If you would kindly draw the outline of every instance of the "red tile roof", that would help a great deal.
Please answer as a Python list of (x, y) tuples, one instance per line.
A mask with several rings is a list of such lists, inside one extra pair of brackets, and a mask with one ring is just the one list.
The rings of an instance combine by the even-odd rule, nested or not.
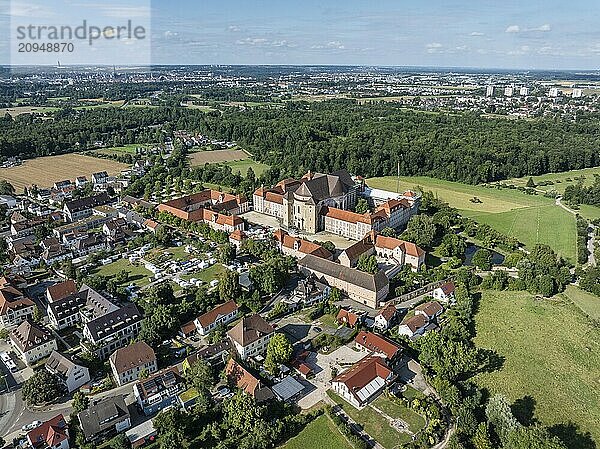
[(197, 318), (203, 328), (207, 328), (211, 324), (215, 322), (219, 316), (224, 316), (230, 314), (238, 309), (238, 305), (232, 300), (231, 300), (223, 304), (219, 305), (202, 315)]
[(304, 254), (309, 254), (326, 259), (330, 259), (333, 257), (332, 253), (320, 245), (304, 239), (292, 237), (286, 232), (280, 229), (274, 232), (275, 239), (284, 247), (298, 251)]
[(372, 352), (385, 354), (387, 359), (391, 360), (401, 351), (401, 347), (384, 338), (371, 332), (360, 331), (355, 338), (355, 343)]
[(53, 447), (58, 445), (63, 441), (68, 438), (68, 431), (66, 422), (62, 414), (60, 414), (45, 422), (40, 426), (32, 430), (27, 433), (27, 438), (33, 447), (43, 446)]
[(427, 325), (427, 320), (424, 316), (419, 314), (412, 317), (405, 321), (403, 325), (409, 326), (408, 327), (413, 333)]
[(380, 315), (388, 322), (396, 315), (397, 311), (396, 307), (392, 304), (390, 303), (380, 310), (379, 315)]
[(53, 302), (57, 301), (77, 292), (78, 290), (74, 280), (69, 279), (51, 286), (47, 290), (49, 295)]
[(331, 382), (340, 382), (345, 384), (348, 389), (355, 397), (360, 404), (363, 401), (358, 397), (357, 392), (367, 385), (372, 381), (378, 377), (389, 380), (393, 373), (381, 357), (370, 355), (359, 361), (346, 371), (334, 378)]
[(425, 313), (428, 317), (432, 317), (439, 313), (443, 311), (443, 308), (440, 303), (436, 301), (434, 301), (430, 302), (424, 303), (416, 307), (415, 310)]
[(118, 374), (120, 374), (143, 365), (156, 360), (156, 356), (154, 351), (147, 343), (140, 341), (119, 349), (114, 352), (110, 357), (110, 361), (115, 368)]
[(337, 315), (336, 320), (339, 323), (343, 324), (347, 324), (351, 327), (353, 327), (362, 319), (362, 315), (359, 315), (355, 313), (341, 308)]

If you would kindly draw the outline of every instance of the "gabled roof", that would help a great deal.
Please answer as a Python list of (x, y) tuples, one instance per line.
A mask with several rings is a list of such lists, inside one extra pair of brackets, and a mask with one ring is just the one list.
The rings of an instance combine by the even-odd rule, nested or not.
[(365, 403), (369, 398), (383, 387), (388, 382), (393, 378), (393, 373), (381, 357), (370, 355), (355, 363), (351, 368), (335, 377), (331, 382), (340, 382), (345, 384), (349, 391), (356, 399), (361, 404)]
[(436, 301), (431, 301), (433, 302), (428, 302), (421, 304), (414, 309), (418, 311), (425, 313), (428, 317), (432, 317), (442, 312), (443, 308), (440, 303)]
[(12, 310), (16, 310), (35, 306), (32, 300), (24, 296), (21, 291), (16, 288), (4, 278), (2, 278), (6, 281), (0, 284), (0, 315), (5, 315), (9, 309)]
[(329, 259), (333, 257), (330, 251), (329, 251), (322, 246), (305, 239), (293, 237), (283, 230), (279, 229), (273, 233), (275, 238), (282, 246), (299, 252), (305, 254), (311, 254), (318, 257)]
[(353, 327), (362, 320), (362, 314), (360, 315), (354, 312), (343, 309), (340, 309), (336, 317), (336, 321), (339, 323), (347, 323), (351, 327)]
[(228, 331), (229, 337), (243, 347), (247, 346), (265, 336), (273, 333), (273, 327), (258, 314), (254, 314), (252, 315), (243, 317), (233, 328)]
[(66, 297), (73, 294), (77, 293), (78, 290), (74, 280), (68, 279), (68, 280), (55, 284), (47, 288), (48, 295), (50, 296), (52, 302), (57, 301)]
[(311, 255), (307, 255), (298, 262), (299, 268), (304, 268), (320, 274), (330, 276), (374, 292), (378, 292), (389, 284), (389, 280), (383, 271), (378, 271), (375, 275), (351, 268), (350, 268), (334, 262), (318, 257)]
[(413, 333), (426, 326), (427, 324), (427, 318), (420, 314), (418, 314), (408, 319), (403, 323), (402, 324), (407, 326)]
[(68, 439), (67, 426), (66, 422), (62, 414), (60, 414), (45, 422), (40, 426), (28, 432), (27, 437), (30, 443), (34, 447), (43, 446), (54, 447), (58, 445), (64, 440)]
[(441, 289), (445, 295), (449, 295), (455, 292), (455, 284), (452, 282), (448, 282), (443, 284), (438, 288), (442, 288)]
[(105, 398), (93, 403), (85, 410), (79, 413), (78, 416), (82, 430), (86, 438), (89, 439), (102, 432), (110, 428), (114, 428), (115, 423), (130, 417), (129, 410), (125, 403), (123, 394), (118, 396)]
[(46, 369), (51, 373), (66, 378), (69, 374), (70, 371), (78, 365), (70, 359), (56, 351), (53, 351), (50, 355), (45, 364)]
[(237, 310), (239, 308), (233, 299), (223, 304), (219, 305), (202, 315), (197, 318), (198, 322), (202, 325), (203, 328), (206, 328), (217, 320), (221, 316), (225, 316)]
[(392, 304), (390, 303), (385, 306), (385, 307), (381, 309), (378, 315), (380, 315), (388, 322), (396, 315), (397, 311), (396, 307)]
[(273, 398), (273, 392), (267, 387), (262, 385), (262, 383), (258, 378), (254, 376), (240, 364), (238, 363), (233, 358), (228, 361), (225, 371), (229, 384), (235, 386), (251, 396), (258, 402), (262, 402), (267, 400)]
[(26, 352), (38, 346), (54, 339), (48, 330), (35, 324), (28, 320), (23, 322), (15, 329), (11, 332), (10, 337), (14, 344), (18, 347), (21, 352)]
[(365, 331), (360, 331), (355, 338), (355, 343), (372, 352), (385, 354), (386, 358), (389, 360), (393, 359), (401, 350), (400, 346), (388, 340), (383, 337), (373, 333)]
[(109, 358), (111, 364), (119, 375), (131, 369), (134, 369), (156, 360), (156, 356), (154, 351), (145, 341), (140, 341), (116, 350)]

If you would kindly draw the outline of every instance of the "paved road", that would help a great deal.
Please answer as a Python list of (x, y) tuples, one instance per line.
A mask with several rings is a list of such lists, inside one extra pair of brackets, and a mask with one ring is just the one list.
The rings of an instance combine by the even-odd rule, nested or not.
[[(15, 388), (13, 391), (0, 395), (0, 409), (2, 413), (0, 417), (0, 435), (4, 437), (6, 441), (11, 441), (21, 433), (21, 427), (35, 420), (45, 421), (61, 413), (65, 416), (69, 416), (72, 411), (70, 399), (60, 403), (54, 404), (44, 407), (31, 409), (26, 406), (22, 399), (20, 388)], [(133, 395), (132, 384), (128, 384), (98, 394), (90, 397), (90, 399), (98, 399), (122, 395), (126, 395), (126, 404), (134, 403), (135, 399)]]
[(589, 254), (588, 261), (588, 265), (593, 266), (597, 266), (597, 262), (595, 258), (595, 249), (596, 233), (597, 227), (591, 224), (589, 228), (588, 239), (588, 250)]

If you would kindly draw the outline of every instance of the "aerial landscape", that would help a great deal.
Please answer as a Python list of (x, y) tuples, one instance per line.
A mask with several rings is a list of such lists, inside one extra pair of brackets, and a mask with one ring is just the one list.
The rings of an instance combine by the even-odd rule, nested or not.
[(566, 5), (555, 2), (392, 2), (256, 2), (126, 1), (79, 5), (67, 0), (13, 1), (0, 14), (8, 38), (0, 43), (0, 448), (47, 449), (594, 449), (600, 447), (600, 68), (599, 5), (582, 0)]

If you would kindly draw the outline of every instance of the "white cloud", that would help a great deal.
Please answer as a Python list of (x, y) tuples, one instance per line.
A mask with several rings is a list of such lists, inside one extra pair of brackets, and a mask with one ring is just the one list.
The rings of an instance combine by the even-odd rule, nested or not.
[(241, 39), (236, 41), (236, 44), (241, 45), (252, 45), (250, 46), (262, 45), (267, 44), (268, 40), (264, 38), (252, 38), (248, 37), (248, 38)]
[(507, 27), (505, 31), (507, 33), (519, 33), (521, 30), (519, 26), (520, 25), (511, 25)]
[(438, 53), (443, 46), (442, 44), (437, 42), (433, 42), (426, 45), (427, 53), (433, 54), (434, 53)]
[(168, 30), (164, 32), (164, 37), (169, 38), (173, 37), (177, 37), (179, 34), (179, 33)]
[(313, 45), (309, 48), (313, 49), (335, 49), (342, 50), (346, 48), (344, 44), (339, 41), (331, 41), (327, 43), (323, 45), (324, 44), (319, 44)]
[(475, 31), (471, 33), (470, 32), (470, 36), (478, 37), (483, 36), (486, 34), (484, 33)]
[(539, 27), (527, 29), (526, 31), (539, 32), (548, 32), (552, 30), (550, 24), (546, 24), (539, 26)]
[(271, 40), (264, 38), (252, 38), (248, 37), (246, 38), (237, 40), (236, 43), (238, 45), (250, 46), (265, 47), (283, 47), (292, 48), (297, 45), (291, 43), (286, 40)]
[(241, 28), (239, 26), (235, 25), (231, 25), (228, 27), (228, 31), (231, 32), (240, 32), (241, 30)]

